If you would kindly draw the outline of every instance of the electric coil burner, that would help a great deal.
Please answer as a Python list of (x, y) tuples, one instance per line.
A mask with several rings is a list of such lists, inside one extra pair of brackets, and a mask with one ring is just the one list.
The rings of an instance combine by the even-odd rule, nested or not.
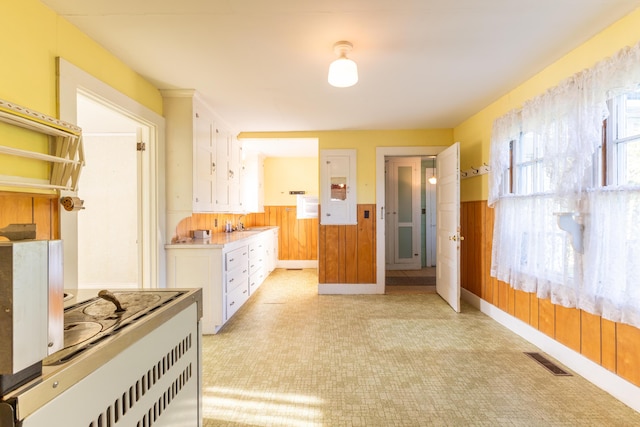
[(179, 291), (145, 292), (134, 291), (130, 292), (118, 292), (100, 291), (99, 297), (66, 308), (64, 315), (64, 345), (63, 349), (42, 360), (45, 366), (64, 363), (116, 332), (126, 327), (162, 306), (169, 303), (184, 293)]

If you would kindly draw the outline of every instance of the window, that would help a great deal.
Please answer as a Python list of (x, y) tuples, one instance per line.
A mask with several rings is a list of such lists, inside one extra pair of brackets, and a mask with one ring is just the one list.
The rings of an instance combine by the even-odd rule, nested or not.
[(509, 284), (515, 289), (531, 292), (565, 307), (576, 307), (610, 320), (640, 327), (640, 288), (637, 284), (640, 270), (640, 187), (640, 43), (632, 47), (625, 47), (614, 55), (568, 78), (541, 94), (524, 102), (521, 108), (512, 110), (495, 120), (492, 127), (488, 205), (496, 209), (492, 248), (491, 275)]
[(539, 136), (531, 132), (521, 135), (518, 140), (512, 142), (512, 166), (510, 167), (514, 172), (512, 177), (513, 181), (511, 188), (511, 192), (520, 195), (542, 194), (549, 191), (550, 187), (550, 180), (544, 169), (544, 145)]
[(604, 149), (606, 154), (604, 165), (600, 163), (600, 172), (605, 178), (606, 185), (640, 185), (640, 91), (633, 91), (616, 97), (608, 102), (610, 115), (606, 122)]
[[(640, 89), (620, 95), (608, 101), (609, 117), (603, 122), (602, 143), (597, 149), (592, 158), (592, 175), (590, 179), (590, 188), (606, 186), (640, 186)], [(511, 141), (508, 167), (504, 171), (502, 182), (501, 194), (529, 195), (548, 193), (552, 188), (550, 176), (544, 165), (544, 142), (541, 137), (531, 132), (521, 134), (519, 138)]]

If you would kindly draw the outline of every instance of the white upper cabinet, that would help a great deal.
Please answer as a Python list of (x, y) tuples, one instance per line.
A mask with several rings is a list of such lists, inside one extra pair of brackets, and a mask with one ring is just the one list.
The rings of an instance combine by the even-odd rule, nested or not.
[(259, 153), (242, 151), (244, 155), (243, 168), (243, 173), (241, 176), (241, 188), (243, 188), (243, 209), (247, 212), (264, 212), (264, 162), (265, 156)]
[(235, 136), (230, 134), (229, 136), (230, 140), (229, 147), (230, 145), (228, 181), (229, 201), (230, 209), (235, 212), (239, 212), (244, 211), (243, 205), (241, 179), (242, 171), (242, 146), (240, 141)]
[[(230, 129), (198, 96), (193, 90), (163, 90), (166, 129), (167, 205), (169, 212), (242, 212), (239, 181), (240, 167), (239, 163), (241, 146)], [(239, 150), (236, 155), (233, 150)]]
[(356, 183), (356, 150), (350, 149), (341, 150), (320, 150), (320, 195), (321, 211), (320, 224), (329, 225), (357, 224)]
[(195, 109), (194, 122), (194, 157), (193, 161), (195, 166), (193, 208), (193, 212), (206, 212), (214, 210), (214, 197), (216, 186), (216, 169), (215, 126), (213, 118), (206, 108), (196, 101), (194, 104)]

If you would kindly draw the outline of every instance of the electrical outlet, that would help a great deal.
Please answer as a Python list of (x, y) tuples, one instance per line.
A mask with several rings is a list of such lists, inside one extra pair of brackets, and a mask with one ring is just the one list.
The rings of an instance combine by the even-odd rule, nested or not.
[(218, 220), (216, 217), (214, 220), (214, 227), (217, 227), (218, 225)]

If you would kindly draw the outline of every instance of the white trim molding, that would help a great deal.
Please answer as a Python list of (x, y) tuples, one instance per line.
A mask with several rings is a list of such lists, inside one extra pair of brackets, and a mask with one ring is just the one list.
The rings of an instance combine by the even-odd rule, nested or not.
[(351, 295), (380, 294), (379, 290), (376, 284), (352, 284), (333, 283), (329, 284), (318, 284), (318, 294), (323, 295)]
[(278, 260), (276, 264), (276, 268), (291, 269), (318, 269), (318, 260)]

